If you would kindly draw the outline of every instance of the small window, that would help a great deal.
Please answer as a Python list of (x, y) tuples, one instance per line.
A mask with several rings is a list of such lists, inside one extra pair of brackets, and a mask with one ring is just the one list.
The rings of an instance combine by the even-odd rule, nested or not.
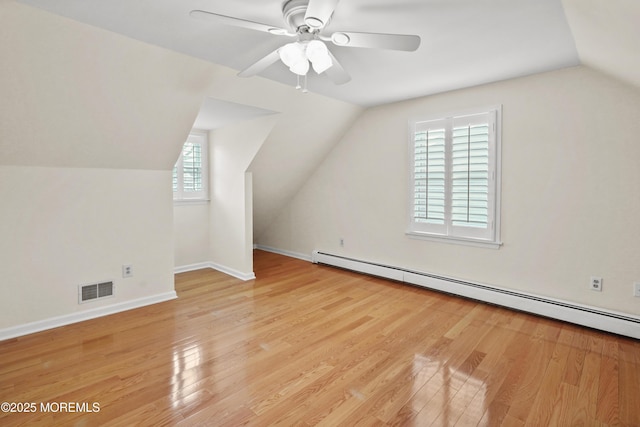
[(407, 233), (411, 236), (479, 244), (495, 247), (499, 246), (500, 152), (500, 108), (451, 115), (431, 120), (410, 122), (410, 219)]
[(173, 192), (175, 201), (183, 201), (208, 200), (208, 174), (207, 135), (203, 132), (192, 132), (183, 146), (181, 154), (173, 169)]

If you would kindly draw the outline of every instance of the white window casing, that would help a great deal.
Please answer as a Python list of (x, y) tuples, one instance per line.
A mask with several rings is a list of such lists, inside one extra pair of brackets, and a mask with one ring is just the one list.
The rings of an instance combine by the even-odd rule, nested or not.
[(501, 109), (499, 106), (445, 115), (431, 119), (410, 121), (409, 126), (410, 187), (409, 192), (409, 223), (407, 234), (411, 237), (441, 240), (498, 248), (500, 244), (500, 133)]
[(178, 202), (199, 201), (205, 201), (209, 199), (208, 190), (208, 140), (206, 132), (192, 131), (184, 144), (180, 155), (173, 169), (173, 189), (174, 201)]

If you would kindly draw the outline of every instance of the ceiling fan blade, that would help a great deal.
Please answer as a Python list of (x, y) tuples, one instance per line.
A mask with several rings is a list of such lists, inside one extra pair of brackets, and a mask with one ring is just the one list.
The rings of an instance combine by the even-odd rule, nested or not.
[(328, 78), (338, 85), (344, 84), (350, 81), (351, 79), (350, 75), (346, 72), (342, 66), (331, 52), (328, 52), (333, 64), (331, 67), (324, 71)]
[(406, 51), (416, 51), (420, 45), (421, 40), (419, 36), (415, 35), (386, 34), (378, 33), (341, 32), (340, 32), (336, 32), (331, 35), (331, 41), (338, 46), (384, 49)]
[(238, 73), (238, 76), (243, 77), (250, 77), (255, 75), (261, 72), (276, 62), (280, 59), (279, 53), (279, 49), (276, 50), (259, 60), (245, 69)]
[(280, 35), (296, 36), (295, 35), (282, 28), (269, 25), (227, 16), (201, 10), (192, 10), (189, 15), (194, 18), (200, 19), (219, 24), (244, 28)]
[(319, 29), (324, 27), (329, 21), (339, 1), (340, 0), (309, 0), (304, 20), (307, 25), (313, 29)]

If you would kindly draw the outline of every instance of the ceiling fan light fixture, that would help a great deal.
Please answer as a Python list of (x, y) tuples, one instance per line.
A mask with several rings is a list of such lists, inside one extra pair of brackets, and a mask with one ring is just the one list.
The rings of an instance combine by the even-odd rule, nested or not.
[(330, 57), (326, 56), (328, 57), (312, 62), (312, 65), (314, 70), (317, 74), (321, 74), (322, 73), (333, 66), (333, 62)]
[(312, 40), (311, 41), (295, 42), (284, 45), (278, 50), (278, 54), (282, 62), (294, 73), (300, 76), (305, 76), (308, 72), (310, 67), (313, 66), (314, 71), (319, 74), (325, 71), (333, 65), (333, 63), (327, 47), (321, 40)]
[(307, 61), (305, 54), (304, 46), (297, 42), (292, 42), (294, 43), (289, 43), (283, 46), (278, 50), (279, 56), (283, 63), (289, 67), (292, 67), (296, 64), (303, 61)]
[(309, 60), (308, 62), (305, 58), (304, 60), (299, 61), (289, 67), (290, 71), (296, 74), (301, 76), (305, 76), (308, 72), (310, 67)]
[(325, 71), (333, 65), (333, 62), (329, 54), (328, 48), (326, 46), (322, 41), (318, 40), (313, 40), (308, 43), (306, 50), (306, 56), (312, 64), (314, 70), (319, 74)]
[(319, 60), (323, 58), (328, 57), (328, 50), (326, 46), (322, 41), (318, 40), (312, 40), (308, 42), (305, 51), (306, 57), (312, 62)]

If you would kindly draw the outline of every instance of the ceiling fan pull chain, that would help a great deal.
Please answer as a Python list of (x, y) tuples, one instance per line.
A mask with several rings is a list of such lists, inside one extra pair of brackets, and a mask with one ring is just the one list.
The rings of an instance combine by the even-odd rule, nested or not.
[(300, 75), (296, 75), (297, 79), (296, 89), (299, 90), (301, 89), (300, 80)]

